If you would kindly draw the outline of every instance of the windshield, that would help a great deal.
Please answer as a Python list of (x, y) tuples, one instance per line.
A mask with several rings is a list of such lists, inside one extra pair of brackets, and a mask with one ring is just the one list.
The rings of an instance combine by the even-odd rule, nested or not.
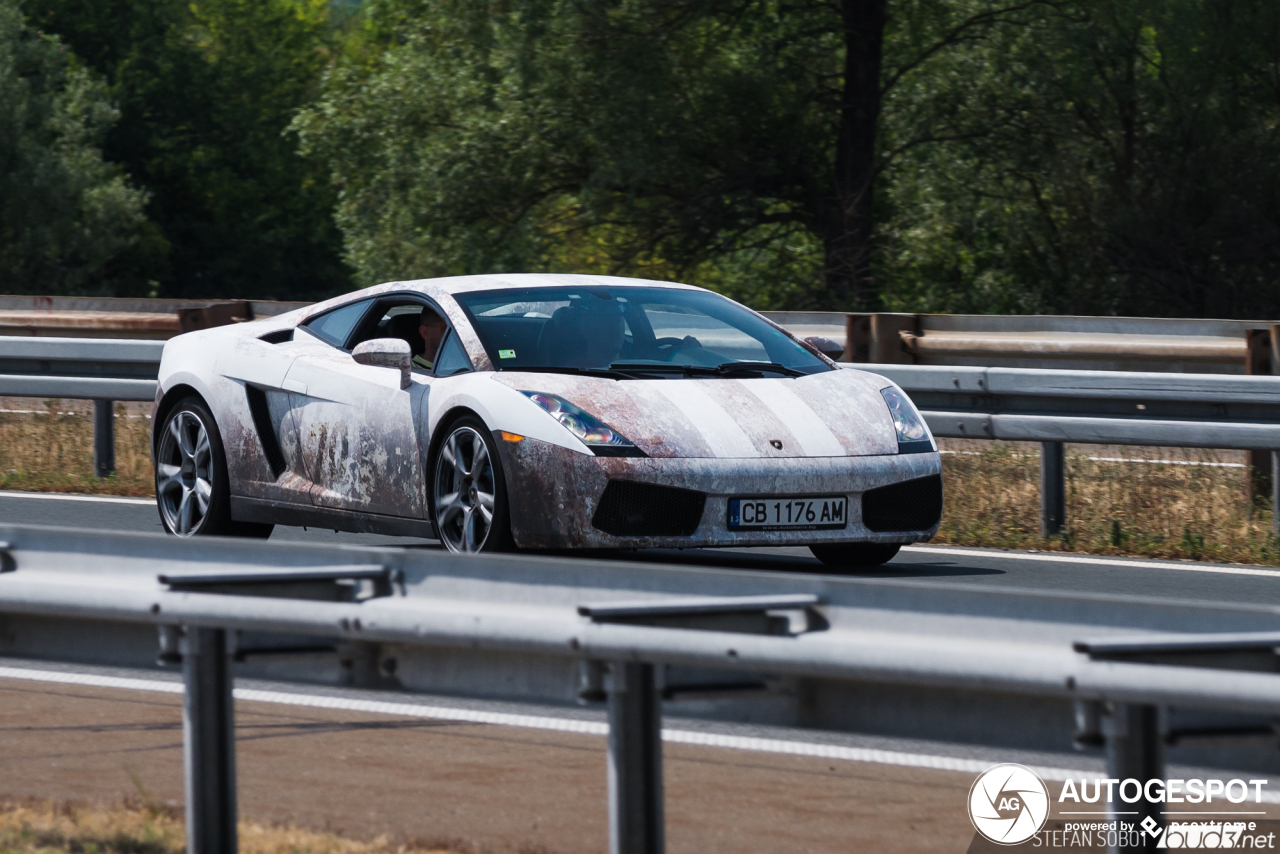
[(753, 313), (719, 295), (704, 291), (657, 287), (625, 286), (515, 289), (456, 294), (497, 370), (555, 369), (570, 372), (608, 372), (618, 378), (655, 377), (773, 375), (792, 376), (830, 370), (829, 366), (799, 343)]

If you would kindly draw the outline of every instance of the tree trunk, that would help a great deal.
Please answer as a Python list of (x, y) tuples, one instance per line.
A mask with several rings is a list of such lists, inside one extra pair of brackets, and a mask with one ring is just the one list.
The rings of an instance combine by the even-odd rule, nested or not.
[(839, 129), (835, 156), (834, 185), (822, 211), (820, 233), (824, 243), (826, 298), (834, 309), (862, 310), (870, 307), (875, 291), (871, 268), (873, 229), (872, 209), (877, 127), (881, 104), (880, 75), (887, 0), (841, 0), (845, 47), (845, 65)]

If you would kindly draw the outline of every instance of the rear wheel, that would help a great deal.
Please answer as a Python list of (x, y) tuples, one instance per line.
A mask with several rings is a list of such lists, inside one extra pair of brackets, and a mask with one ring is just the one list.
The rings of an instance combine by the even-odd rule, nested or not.
[(432, 479), (432, 507), (438, 535), (446, 548), (453, 553), (497, 552), (511, 550), (513, 546), (504, 477), (494, 441), (487, 427), (477, 418), (466, 416), (452, 423), (436, 455)]
[(897, 555), (901, 548), (901, 544), (867, 543), (842, 543), (840, 544), (825, 544), (809, 546), (811, 551), (823, 564), (830, 566), (853, 568), (879, 566), (889, 561)]
[(219, 431), (210, 411), (200, 398), (192, 396), (183, 399), (167, 414), (156, 448), (155, 482), (158, 508), (165, 530), (178, 536), (217, 535), (267, 538), (274, 527), (269, 524), (232, 521), (230, 514), (230, 490), (224, 451)]

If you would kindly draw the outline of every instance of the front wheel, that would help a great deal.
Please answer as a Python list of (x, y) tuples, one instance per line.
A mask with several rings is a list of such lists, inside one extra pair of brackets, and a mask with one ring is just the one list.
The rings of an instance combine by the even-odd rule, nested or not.
[(495, 443), (488, 429), (479, 419), (467, 416), (453, 423), (437, 452), (432, 479), (432, 506), (438, 534), (446, 549), (455, 553), (493, 552), (511, 550), (512, 543), (505, 483)]
[(203, 400), (193, 396), (181, 400), (167, 415), (156, 445), (155, 470), (157, 503), (162, 522), (167, 531), (178, 536), (215, 535), (267, 538), (274, 527), (270, 524), (232, 521), (230, 513), (230, 490), (224, 451), (215, 420)]
[(901, 544), (867, 543), (842, 543), (838, 544), (823, 544), (810, 546), (811, 551), (824, 565), (848, 568), (862, 568), (876, 567), (888, 562), (897, 555), (901, 548)]

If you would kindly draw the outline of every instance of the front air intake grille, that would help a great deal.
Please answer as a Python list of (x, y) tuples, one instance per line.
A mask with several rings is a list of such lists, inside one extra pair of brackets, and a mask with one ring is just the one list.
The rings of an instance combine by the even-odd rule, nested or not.
[(876, 532), (921, 531), (930, 529), (940, 521), (943, 504), (943, 489), (941, 475), (932, 475), (870, 490), (863, 494), (862, 501), (863, 522), (869, 530)]
[(594, 527), (613, 536), (624, 537), (653, 537), (690, 536), (695, 532), (702, 518), (706, 497), (704, 493), (684, 489), (627, 481), (609, 480), (592, 521)]

